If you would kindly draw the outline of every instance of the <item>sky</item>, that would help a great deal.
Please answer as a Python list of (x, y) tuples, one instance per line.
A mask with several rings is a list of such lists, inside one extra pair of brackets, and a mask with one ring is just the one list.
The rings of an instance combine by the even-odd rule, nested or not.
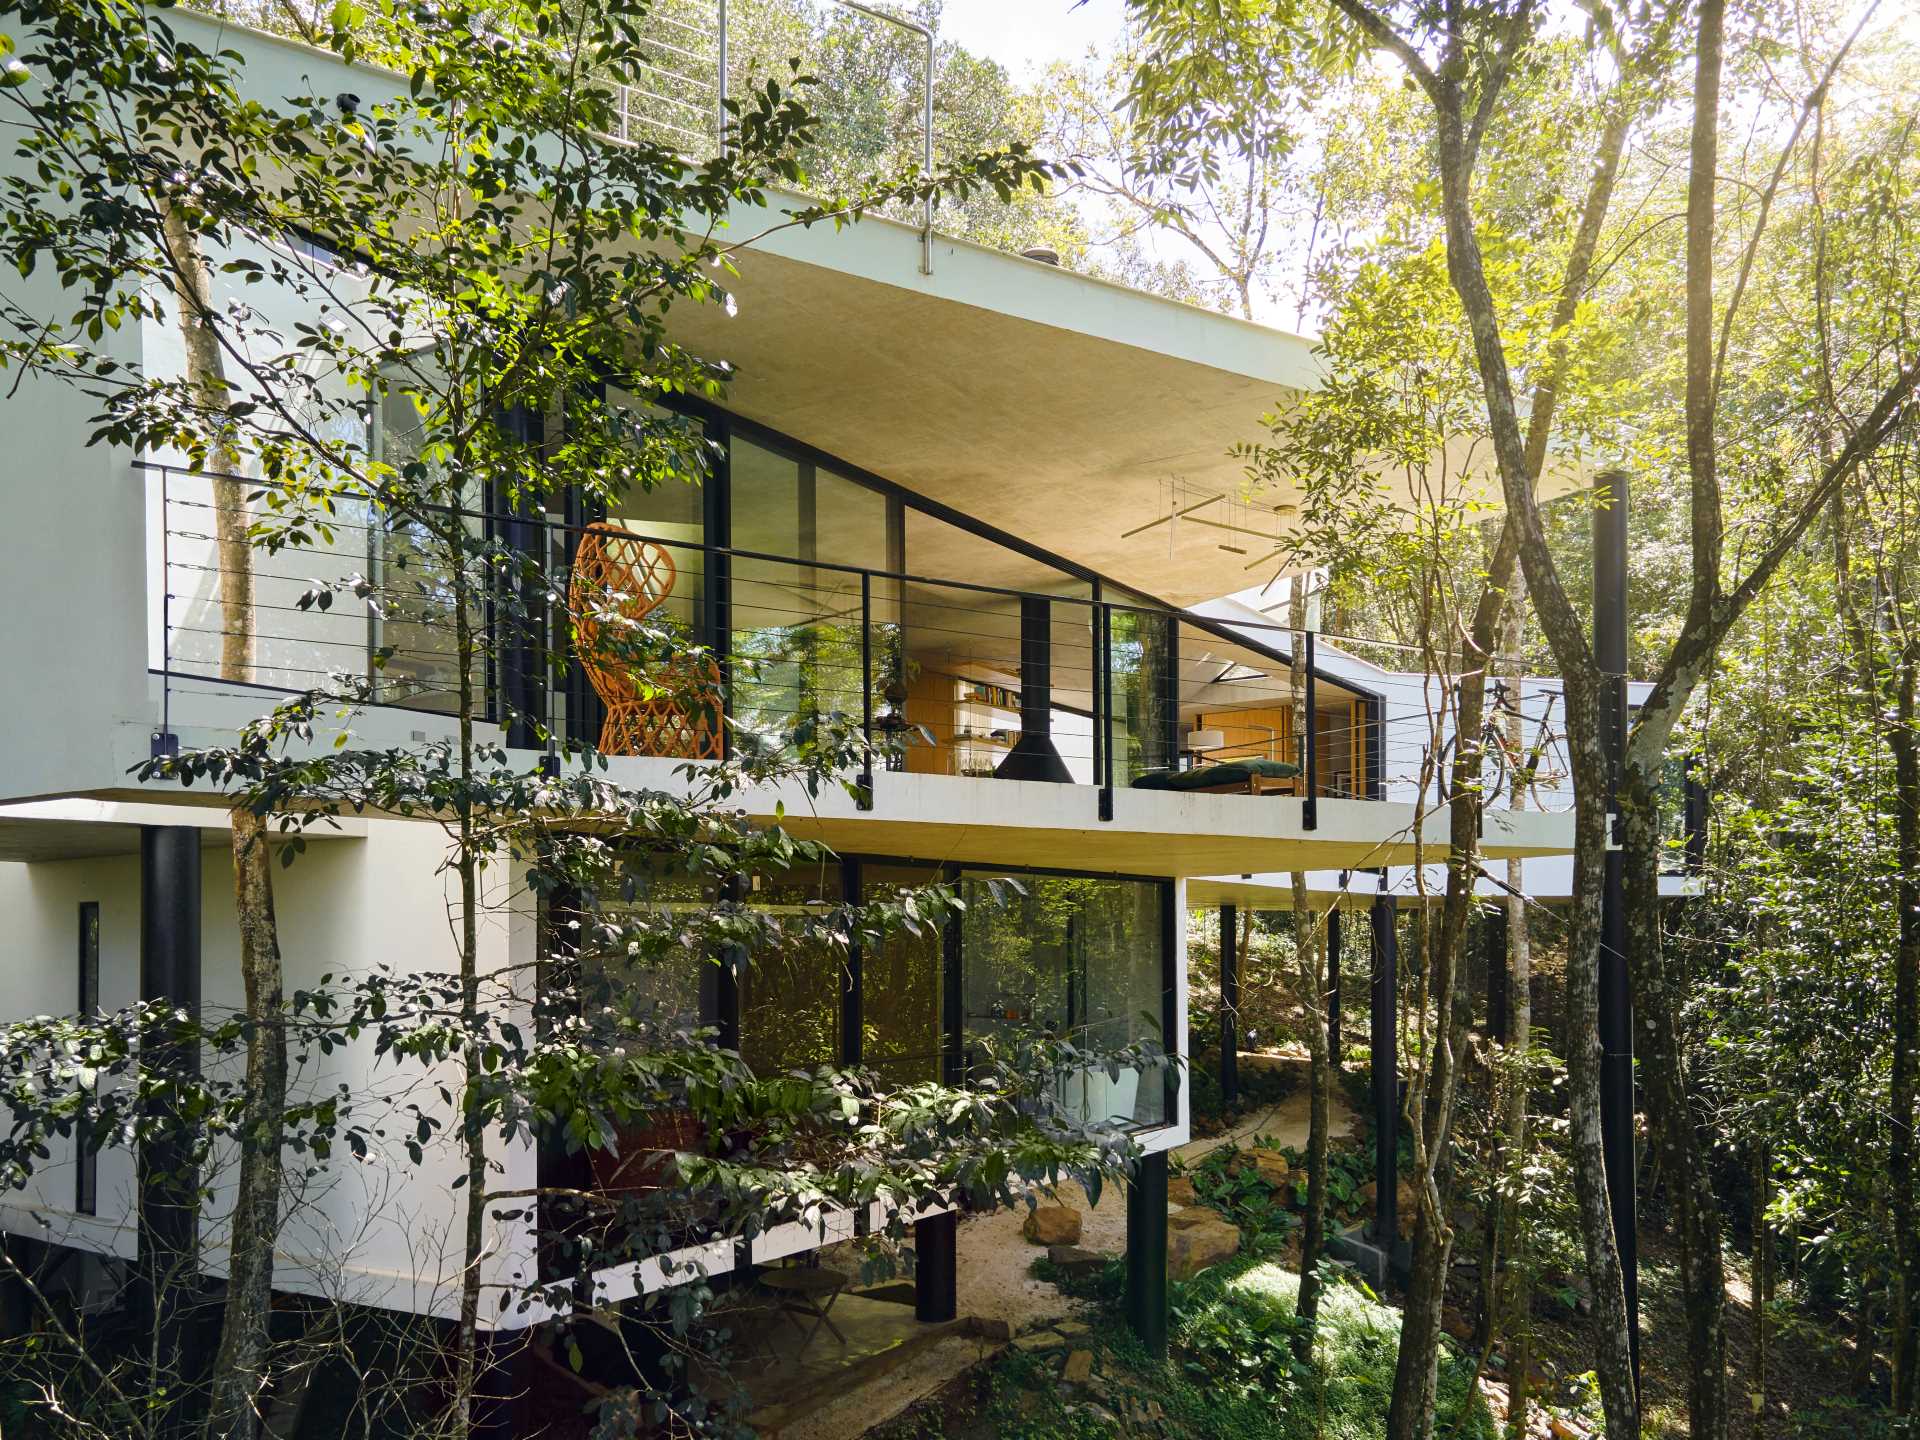
[(1125, 0), (986, 0), (946, 0), (939, 26), (941, 37), (999, 61), (1017, 76), (1059, 60), (1079, 58), (1090, 45), (1102, 44), (1119, 34), (1123, 23)]

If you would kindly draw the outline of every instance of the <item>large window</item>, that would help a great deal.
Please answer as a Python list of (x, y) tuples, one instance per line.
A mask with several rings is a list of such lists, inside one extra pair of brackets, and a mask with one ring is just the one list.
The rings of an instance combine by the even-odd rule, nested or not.
[[(965, 1062), (973, 1063), (993, 1044), (1006, 1042), (1022, 1029), (1036, 1030), (1104, 1051), (1149, 1038), (1162, 1044), (1165, 994), (1164, 887), (1161, 882), (967, 872), (962, 878), (962, 942)], [(1090, 1118), (1137, 1125), (1166, 1123), (1166, 1089), (1158, 1066), (1148, 1074), (1124, 1070), (1116, 1082), (1099, 1073), (1071, 1081), (1064, 1099)]]
[[(941, 927), (921, 925), (917, 933), (904, 927), (891, 931), (880, 944), (868, 947), (862, 957), (861, 1037), (863, 1062), (894, 1083), (938, 1079), (942, 1048), (941, 998), (944, 942)], [(867, 863), (860, 866), (862, 900), (871, 903), (940, 883), (937, 867), (900, 864)]]
[[(862, 614), (878, 625), (892, 616), (891, 586), (883, 583), (864, 612), (861, 576), (833, 565), (885, 570), (896, 553), (897, 510), (885, 495), (813, 464), (738, 437), (731, 444), (731, 548), (738, 553), (732, 560), (730, 618), (734, 717), (739, 728), (775, 740), (803, 718), (834, 714), (857, 720), (864, 710)], [(876, 706), (886, 686), (880, 672), (889, 645), (878, 635), (869, 649), (876, 669)]]
[[(382, 601), (368, 621), (372, 651), (371, 681), (375, 695), (381, 702), (449, 713), (457, 708), (459, 685), (456, 636), (454, 563), (443, 540), (453, 513), (449, 511), (426, 522), (417, 517), (375, 514), (369, 530), (369, 567)], [(397, 469), (420, 460), (429, 448), (431, 428), (416, 404), (416, 395), (428, 399), (428, 380), (415, 379), (408, 389), (410, 369), (394, 373), (380, 405), (376, 444), (380, 460)], [(484, 523), (478, 493), (463, 494), (460, 523), (470, 535), (479, 536)], [(476, 599), (469, 596), (470, 615), (477, 626), (483, 617)], [(408, 367), (431, 363), (417, 358)]]
[(1165, 614), (1144, 609), (1114, 609), (1110, 613), (1109, 659), (1112, 696), (1110, 743), (1115, 783), (1124, 787), (1146, 771), (1173, 767), (1176, 754), (1177, 699), (1172, 671), (1175, 661), (1175, 626)]
[(807, 918), (843, 901), (843, 877), (840, 865), (813, 866), (781, 877), (759, 876), (747, 896), (749, 906), (778, 919), (785, 933), (776, 942), (747, 957), (740, 981), (740, 1051), (747, 1063), (762, 1076), (841, 1062), (840, 1040), (842, 1000), (848, 958), (843, 948), (829, 941), (805, 937)]

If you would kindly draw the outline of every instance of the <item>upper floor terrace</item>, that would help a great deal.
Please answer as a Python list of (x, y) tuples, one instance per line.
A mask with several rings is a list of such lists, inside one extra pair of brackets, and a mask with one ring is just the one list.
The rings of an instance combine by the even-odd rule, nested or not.
[[(857, 796), (762, 797), (768, 812), (784, 798), (788, 824), (859, 851), (1047, 865), (1063, 861), (1150, 875), (1271, 867), (1308, 854), (1342, 867), (1384, 864), (1441, 843), (1442, 828), (1388, 797), (1389, 723), (1382, 694), (1316, 663), (1310, 637), (1297, 696), (1290, 635), (1276, 627), (1225, 623), (1163, 602), (741, 418), (713, 412), (691, 417), (719, 458), (705, 482), (634, 491), (602, 514), (564, 500), (533, 516), (477, 495), (461, 522), (524, 552), (547, 577), (515, 605), (478, 603), (471, 617), (489, 656), (480, 690), (491, 733), (525, 752), (595, 746), (633, 782), (671, 784), (686, 762), (718, 759), (742, 743), (778, 744), (800, 721), (835, 718), (862, 732), (877, 761)], [(457, 691), (449, 585), (409, 528), (348, 508), (310, 546), (255, 556), (247, 623), (254, 636), (243, 680), (222, 656), (230, 614), (213, 513), (222, 500), (215, 478), (156, 463), (133, 471), (146, 493), (149, 667), (159, 707), (153, 728), (168, 737), (239, 722), (279, 691), (364, 685), (376, 705), (361, 726), (425, 736), (444, 729)], [(684, 648), (688, 663), (642, 677), (580, 651), (583, 627), (617, 612), (659, 626)], [(1555, 819), (1535, 815), (1495, 826), (1489, 849), (1541, 854), (1562, 847)], [(315, 604), (316, 585), (346, 574), (370, 577), (364, 589)]]
[[(785, 808), (835, 844), (1046, 865), (1063, 856), (1127, 873), (1194, 874), (1300, 864), (1365, 865), (1440, 842), (1391, 794), (1376, 695), (1310, 664), (1307, 733), (1294, 735), (1286, 635), (1227, 628), (1181, 609), (1276, 565), (1293, 500), (1284, 484), (1253, 491), (1232, 451), (1316, 382), (1309, 341), (940, 235), (925, 224), (873, 216), (845, 230), (781, 226), (796, 198), (772, 206), (719, 218), (740, 242), (728, 304), (676, 310), (676, 336), (729, 368), (726, 409), (690, 415), (722, 458), (704, 482), (637, 493), (604, 517), (564, 504), (522, 515), (481, 494), (462, 504), (477, 531), (507, 533), (563, 578), (596, 523), (651, 543), (655, 612), (714, 657), (713, 684), (667, 728), (614, 746), (626, 775), (668, 780), (682, 763), (809, 713), (840, 713), (890, 745), (862, 803), (832, 795)], [(322, 545), (257, 558), (253, 650), (244, 682), (220, 673), (222, 580), (210, 540), (210, 482), (86, 443), (86, 398), (32, 377), (1, 401), (19, 462), (1, 587), (20, 622), (5, 639), (12, 673), (47, 677), (15, 715), (0, 791), (7, 798), (123, 792), (157, 730), (190, 745), (223, 738), (282, 693), (338, 673), (370, 680), (378, 703), (354, 727), (373, 743), (399, 743), (445, 731), (448, 645), (433, 629), (434, 581), (405, 560), (409, 536), (347, 513)], [(525, 656), (557, 639), (557, 605), (517, 659), (489, 613), (496, 664), (482, 685), (500, 739), (538, 751), (539, 732), (595, 743), (606, 738), (607, 695), (577, 663), (552, 676)], [(400, 77), (292, 42), (181, 11), (165, 23), (243, 57), (245, 85), (260, 97), (336, 92), (369, 104), (406, 94)], [(1304, 771), (1240, 781), (1260, 795), (1144, 788), (1134, 782), (1237, 758)], [(153, 319), (98, 342), (146, 374), (180, 373), (179, 336)], [(403, 582), (384, 614), (353, 600), (302, 609), (314, 581), (356, 572)], [(265, 334), (317, 323), (298, 295), (259, 285), (243, 295)], [(1524, 818), (1489, 844), (1560, 849), (1556, 827)], [(404, 420), (369, 410), (365, 444), (404, 447)], [(337, 267), (342, 257), (303, 237), (299, 263)], [(242, 298), (224, 263), (214, 255), (216, 303)], [(329, 292), (350, 305), (355, 279), (350, 264), (330, 272)], [(61, 303), (39, 276), (22, 285), (22, 305)]]

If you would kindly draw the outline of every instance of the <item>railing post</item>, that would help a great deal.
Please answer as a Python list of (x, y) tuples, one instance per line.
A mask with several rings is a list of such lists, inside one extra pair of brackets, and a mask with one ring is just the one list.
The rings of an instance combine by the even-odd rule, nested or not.
[(727, 153), (726, 129), (729, 92), (728, 14), (727, 0), (717, 0), (717, 114), (716, 144), (719, 154), (724, 157)]
[(150, 738), (150, 759), (177, 755), (179, 751), (178, 737), (171, 731), (170, 716), (171, 672), (171, 592), (169, 467), (162, 464), (160, 468), (161, 486), (162, 617), (162, 641), (161, 670), (163, 686), (161, 727)]
[(1231, 1106), (1238, 1098), (1237, 1066), (1239, 1038), (1239, 925), (1237, 904), (1224, 904), (1219, 907), (1220, 944), (1219, 985), (1219, 1017), (1221, 1033), (1221, 1048), (1219, 1060), (1219, 1080), (1222, 1102)]
[(872, 614), (871, 571), (861, 570), (861, 644), (863, 761), (859, 787), (858, 808), (869, 811), (873, 808), (874, 768), (873, 764), (874, 716), (872, 674)]
[(1114, 814), (1113, 691), (1112, 666), (1112, 607), (1102, 599), (1095, 606), (1095, 688), (1096, 782), (1099, 786), (1098, 817), (1102, 822), (1111, 822)]
[(1305, 660), (1304, 771), (1305, 784), (1302, 821), (1303, 829), (1310, 831), (1317, 829), (1317, 772), (1315, 734), (1317, 726), (1317, 704), (1315, 674), (1315, 639), (1313, 630), (1305, 630), (1304, 635)]
[[(924, 32), (926, 57), (924, 80), (923, 137), (923, 183), (930, 184), (934, 163), (934, 81), (935, 49), (933, 31), (928, 27)], [(923, 200), (922, 251), (922, 274), (932, 276), (934, 262), (933, 239), (934, 196), (930, 187)]]

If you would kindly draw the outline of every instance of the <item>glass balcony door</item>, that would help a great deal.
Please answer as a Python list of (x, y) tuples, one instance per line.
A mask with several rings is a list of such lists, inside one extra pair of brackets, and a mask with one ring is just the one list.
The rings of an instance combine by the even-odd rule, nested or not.
[(875, 709), (886, 705), (898, 649), (898, 600), (893, 580), (870, 579), (864, 596), (859, 569), (891, 571), (900, 568), (899, 505), (889, 497), (805, 460), (737, 436), (730, 446), (730, 524), (729, 647), (733, 717), (737, 732), (776, 743), (801, 722), (837, 718), (857, 725), (864, 716), (869, 663)]

